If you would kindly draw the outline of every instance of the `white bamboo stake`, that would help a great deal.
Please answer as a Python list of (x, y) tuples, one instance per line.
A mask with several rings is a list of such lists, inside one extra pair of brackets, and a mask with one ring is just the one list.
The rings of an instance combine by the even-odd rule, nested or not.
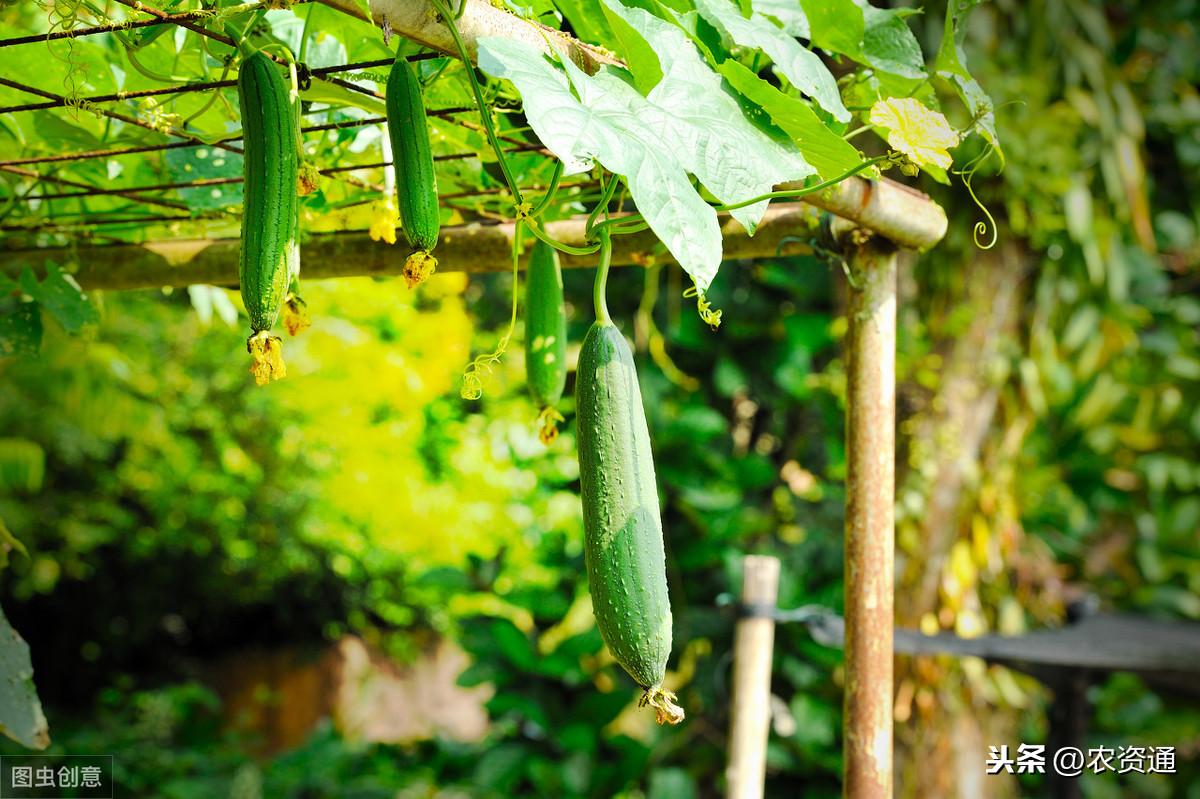
[[(765, 614), (742, 617), (736, 625), (734, 652), (734, 687), (726, 775), (727, 786), (726, 799), (762, 799), (764, 790), (766, 751), (770, 721), (770, 692), (775, 621)], [(746, 556), (743, 562), (742, 606), (760, 611), (774, 610), (777, 601), (780, 563), (777, 558), (766, 556)]]

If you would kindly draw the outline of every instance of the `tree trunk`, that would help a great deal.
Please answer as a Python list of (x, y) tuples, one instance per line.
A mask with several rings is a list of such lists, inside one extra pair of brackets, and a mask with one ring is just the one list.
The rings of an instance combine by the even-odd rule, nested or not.
[[(957, 541), (969, 539), (980, 502), (976, 489), (987, 444), (999, 432), (996, 424), (1003, 386), (992, 365), (1003, 362), (1006, 345), (1013, 341), (1019, 319), (1025, 270), (1019, 245), (1011, 244), (980, 254), (964, 265), (956, 287), (946, 292), (945, 311), (926, 320), (937, 354), (928, 360), (937, 373), (936, 388), (926, 392), (912, 385), (902, 387), (910, 414), (901, 424), (904, 457), (898, 466), (899, 504), (896, 615), (897, 625), (928, 628), (933, 618), (941, 629), (956, 627), (958, 612), (969, 612), (979, 619), (985, 618), (972, 586), (964, 602), (971, 607), (948, 607), (941, 592)], [(897, 664), (896, 739), (897, 797), (984, 799), (1015, 796), (1017, 786), (1011, 778), (983, 777), (988, 745), (1015, 742), (1016, 713), (984, 702), (957, 660), (924, 657), (900, 659)]]

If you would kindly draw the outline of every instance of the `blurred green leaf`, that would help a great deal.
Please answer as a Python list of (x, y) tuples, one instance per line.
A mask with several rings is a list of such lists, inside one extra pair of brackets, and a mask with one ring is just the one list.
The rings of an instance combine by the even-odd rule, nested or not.
[(35, 300), (46, 311), (52, 316), (70, 333), (78, 332), (84, 325), (96, 322), (99, 317), (76, 283), (52, 261), (46, 261), (46, 275), (41, 281), (37, 280), (31, 269), (27, 267), (20, 276), (20, 288)]
[(19, 634), (12, 628), (2, 610), (0, 610), (0, 671), (6, 678), (0, 681), (0, 733), (16, 741), (25, 747), (38, 750), (46, 748), (50, 742), (47, 722), (33, 682), (33, 669), (30, 659), (29, 648)]

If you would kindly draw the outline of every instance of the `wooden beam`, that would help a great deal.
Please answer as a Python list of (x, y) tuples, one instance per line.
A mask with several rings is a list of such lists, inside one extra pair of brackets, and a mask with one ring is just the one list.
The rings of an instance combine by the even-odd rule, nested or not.
[[(6, 250), (0, 254), (0, 273), (15, 277), (27, 264), (39, 270), (47, 259), (74, 266), (74, 276), (83, 288), (123, 290), (199, 284), (236, 285), (240, 242), (235, 238), (222, 239), (170, 240), (140, 244)], [(302, 278), (306, 280), (355, 276), (399, 275), (409, 248), (372, 241), (365, 232), (315, 234), (301, 241)], [(813, 207), (798, 203), (772, 203), (754, 236), (748, 236), (744, 228), (725, 213), (720, 216), (726, 260), (758, 258), (810, 253), (809, 238), (815, 233), (820, 213)], [(435, 254), (442, 272), (496, 273), (511, 269), (511, 250), (514, 225), (473, 223), (443, 229)], [(664, 263), (675, 263), (652, 233), (646, 232), (614, 237), (613, 265), (647, 265), (653, 258)], [(585, 246), (585, 216), (550, 222), (546, 229), (553, 238), (572, 246)], [(563, 268), (581, 268), (595, 265), (595, 256), (560, 255)]]
[[(853, 177), (832, 186), (823, 192), (805, 197), (804, 201), (867, 230), (874, 232), (902, 248), (925, 251), (937, 244), (946, 234), (948, 223), (945, 211), (925, 194), (905, 185), (887, 179), (869, 180)], [(800, 188), (800, 184), (783, 184), (780, 189)]]

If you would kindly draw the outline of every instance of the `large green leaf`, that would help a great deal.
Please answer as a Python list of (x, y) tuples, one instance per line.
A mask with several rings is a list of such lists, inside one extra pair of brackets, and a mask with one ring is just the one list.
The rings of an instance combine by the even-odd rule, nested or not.
[(612, 43), (616, 38), (613, 30), (605, 18), (600, 0), (556, 0), (555, 4), (560, 12), (569, 23), (577, 37), (586, 42), (602, 45)]
[(806, 102), (786, 94), (756, 75), (743, 65), (733, 60), (728, 60), (720, 65), (719, 71), (731, 85), (751, 102), (761, 107), (770, 117), (773, 123), (793, 139), (809, 164), (815, 168), (822, 179), (831, 179), (846, 172), (861, 163), (861, 156), (857, 149), (826, 126)]
[(311, 67), (323, 67), (344, 64), (348, 61), (347, 51), (342, 39), (330, 29), (346, 16), (316, 3), (287, 10), (269, 10), (266, 14), (266, 20), (275, 36), (286, 45), (293, 54), (300, 55), (307, 33), (307, 45), (304, 49), (304, 62)]
[(851, 116), (842, 102), (836, 81), (818, 55), (807, 49), (769, 18), (758, 13), (746, 18), (727, 0), (696, 0), (697, 9), (706, 20), (734, 42), (746, 47), (759, 49), (772, 59), (776, 68), (802, 93), (812, 98), (838, 121), (847, 122)]
[(16, 355), (35, 355), (39, 352), (43, 333), (43, 329), (40, 308), (36, 302), (26, 301), (18, 284), (0, 275), (0, 358)]
[(647, 94), (662, 80), (663, 72), (659, 58), (641, 35), (619, 14), (614, 12), (613, 8), (601, 0), (596, 0), (597, 4), (602, 12), (601, 18), (607, 19), (613, 35), (614, 46), (628, 68), (634, 84), (642, 94)]
[(809, 23), (811, 31), (810, 40), (814, 46), (835, 52), (852, 55), (858, 52), (865, 32), (865, 24), (862, 11), (853, 0), (798, 0)]
[(656, 235), (702, 289), (708, 287), (720, 264), (721, 239), (715, 211), (695, 191), (683, 166), (674, 156), (672, 142), (659, 139), (641, 123), (650, 103), (608, 68), (590, 78), (568, 61), (561, 62), (562, 70), (530, 45), (496, 36), (479, 39), (479, 67), (489, 74), (513, 81), (522, 96), (525, 114), (541, 141), (564, 162), (566, 175), (587, 171), (595, 160), (626, 179), (632, 198)]
[(30, 493), (39, 491), (43, 485), (45, 474), (45, 451), (37, 442), (25, 438), (7, 437), (0, 437), (0, 492), (7, 494), (19, 492)]
[[(606, 68), (590, 77), (569, 62), (561, 62), (561, 68), (531, 47), (508, 40), (488, 37), (480, 41), (479, 67), (490, 74), (513, 81), (522, 95), (526, 117), (544, 144), (563, 160), (568, 175), (588, 170), (595, 161), (626, 179), (634, 201), (651, 228), (702, 290), (708, 288), (720, 265), (721, 241), (715, 211), (701, 198), (688, 176), (694, 173), (717, 198), (725, 202), (743, 201), (770, 189), (773, 183), (814, 173), (797, 151), (789, 151), (746, 120), (739, 106), (680, 30), (648, 13), (611, 4), (613, 15), (653, 45), (663, 60), (663, 78), (645, 98), (627, 82), (625, 71)], [(739, 216), (751, 229), (766, 203), (739, 210)]]
[[(774, 141), (744, 117), (737, 99), (728, 93), (720, 76), (711, 69), (681, 29), (640, 9), (624, 7), (618, 0), (605, 0), (606, 5), (642, 36), (658, 58), (664, 77), (648, 94), (649, 107), (641, 122), (662, 141), (671, 142), (679, 161), (720, 201), (733, 203), (769, 192), (777, 183), (800, 179), (816, 173), (796, 148)], [(767, 200), (731, 212), (752, 234), (767, 205)]]
[(950, 81), (975, 120), (979, 130), (987, 141), (998, 148), (999, 144), (991, 99), (971, 75), (966, 66), (966, 57), (962, 49), (962, 43), (965, 32), (964, 24), (967, 13), (982, 0), (948, 0), (943, 36), (935, 62), (934, 68), (938, 75)]
[[(201, 147), (191, 147), (166, 151), (164, 161), (169, 171), (170, 179), (174, 182), (189, 182), (203, 180), (218, 180), (240, 176), (243, 170), (242, 155), (215, 148)], [(235, 182), (179, 189), (179, 195), (193, 212), (240, 205), (243, 195), (243, 185)]]
[(919, 43), (903, 18), (915, 12), (911, 9), (888, 9), (872, 7), (866, 0), (822, 0), (802, 3), (797, 0), (754, 0), (755, 11), (778, 20), (787, 34), (811, 40), (814, 46), (844, 55), (881, 71), (912, 78), (925, 78), (924, 59)]
[(905, 9), (881, 9), (870, 6), (864, 0), (860, 0), (865, 27), (861, 49), (861, 60), (882, 71), (905, 77), (918, 79), (926, 76), (923, 53), (915, 36), (905, 21)]
[(0, 609), (0, 671), (4, 675), (0, 682), (0, 732), (28, 748), (43, 749), (49, 744), (48, 726), (32, 678), (33, 672), (28, 645), (10, 624)]
[(753, 11), (770, 17), (777, 21), (788, 34), (796, 37), (808, 39), (811, 35), (808, 20), (800, 3), (796, 0), (753, 0), (752, 5)]
[(35, 300), (69, 332), (76, 333), (86, 324), (97, 321), (98, 315), (81, 291), (77, 284), (52, 261), (46, 261), (46, 276), (39, 282), (28, 266), (21, 274), (19, 279), (21, 290)]

